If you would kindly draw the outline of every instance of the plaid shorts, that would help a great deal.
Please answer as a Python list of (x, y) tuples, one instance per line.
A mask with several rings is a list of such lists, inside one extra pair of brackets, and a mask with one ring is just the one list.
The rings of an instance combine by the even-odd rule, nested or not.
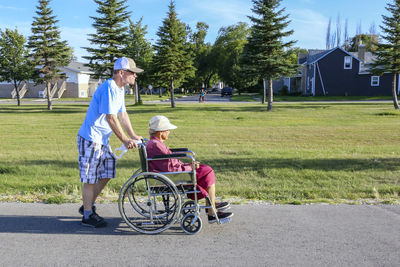
[(80, 178), (81, 182), (91, 184), (96, 184), (99, 179), (108, 178), (115, 178), (116, 174), (116, 159), (109, 146), (98, 144), (87, 140), (78, 135), (77, 138), (77, 145), (79, 153), (79, 164)]

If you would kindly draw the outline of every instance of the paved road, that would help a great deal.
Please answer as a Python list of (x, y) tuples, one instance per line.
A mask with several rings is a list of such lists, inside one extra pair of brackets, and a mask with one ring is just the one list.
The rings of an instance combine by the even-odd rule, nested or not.
[[(205, 223), (201, 232), (193, 236), (186, 235), (177, 227), (157, 235), (141, 235), (128, 228), (120, 219), (116, 204), (108, 204), (98, 205), (98, 211), (109, 223), (109, 227), (102, 229), (93, 229), (80, 226), (80, 217), (77, 211), (79, 204), (50, 205), (40, 204), (0, 203), (0, 266), (168, 266), (360, 266), (400, 266), (400, 205), (308, 205), (302, 206), (251, 204), (233, 206), (232, 210), (235, 214), (231, 223), (219, 226)], [(206, 217), (203, 211), (202, 216), (204, 222)]]
[[(205, 97), (205, 102), (199, 103), (199, 95), (197, 94), (190, 96), (186, 96), (178, 98), (175, 99), (175, 102), (180, 103), (196, 103), (200, 104), (215, 103), (229, 103), (231, 98), (226, 96), (222, 97), (220, 96), (222, 95), (215, 93), (211, 93), (213, 94), (207, 94)], [(166, 100), (162, 101), (144, 101), (144, 103), (168, 103), (171, 101), (169, 100)]]

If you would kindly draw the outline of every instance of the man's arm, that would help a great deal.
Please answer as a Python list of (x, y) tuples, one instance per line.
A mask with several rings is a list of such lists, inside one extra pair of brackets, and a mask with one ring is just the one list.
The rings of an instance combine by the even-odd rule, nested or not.
[(137, 146), (137, 145), (133, 140), (128, 138), (124, 132), (118, 119), (116, 115), (114, 114), (106, 114), (106, 119), (108, 123), (115, 134), (121, 141), (125, 146), (125, 147), (129, 149), (138, 147)]
[(143, 138), (144, 137), (136, 135), (132, 127), (131, 122), (129, 116), (127, 112), (122, 112), (118, 113), (119, 120), (121, 121), (122, 126), (130, 137), (135, 140), (139, 140)]

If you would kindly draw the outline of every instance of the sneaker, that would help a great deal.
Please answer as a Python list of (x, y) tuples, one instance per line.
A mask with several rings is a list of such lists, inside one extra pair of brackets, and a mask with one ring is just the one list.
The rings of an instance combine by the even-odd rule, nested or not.
[[(220, 220), (229, 218), (233, 216), (234, 214), (230, 212), (217, 212), (218, 219)], [(213, 223), (217, 222), (217, 218), (214, 216), (212, 216), (208, 215), (208, 221), (209, 223)]]
[(228, 202), (220, 202), (215, 204), (216, 208), (218, 211), (222, 211), (230, 209), (230, 203)]
[[(226, 202), (219, 202), (221, 203), (217, 203), (215, 204), (217, 211), (218, 212), (219, 212), (227, 210), (231, 208), (230, 205), (230, 203)], [(208, 208), (205, 208), (205, 211), (208, 215)]]
[(95, 213), (92, 213), (89, 217), (88, 219), (82, 218), (82, 223), (80, 223), (84, 226), (96, 228), (104, 227), (108, 225), (107, 224), (104, 220), (104, 219), (99, 216)]
[[(82, 215), (84, 214), (84, 206), (83, 205), (79, 208), (78, 212)], [(96, 206), (92, 206), (92, 209), (93, 213), (96, 213)]]

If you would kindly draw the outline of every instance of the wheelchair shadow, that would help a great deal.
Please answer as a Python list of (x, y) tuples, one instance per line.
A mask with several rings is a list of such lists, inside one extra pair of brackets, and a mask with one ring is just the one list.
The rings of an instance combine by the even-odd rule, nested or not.
[[(37, 216), (5, 215), (0, 215), (0, 233), (50, 234), (63, 234), (96, 235), (143, 235), (135, 231), (125, 224), (121, 218), (113, 217), (115, 218), (104, 218), (108, 224), (107, 227), (101, 228), (97, 228), (85, 227), (81, 225), (81, 217), (65, 216)], [(184, 235), (180, 227), (172, 227), (160, 235)]]

